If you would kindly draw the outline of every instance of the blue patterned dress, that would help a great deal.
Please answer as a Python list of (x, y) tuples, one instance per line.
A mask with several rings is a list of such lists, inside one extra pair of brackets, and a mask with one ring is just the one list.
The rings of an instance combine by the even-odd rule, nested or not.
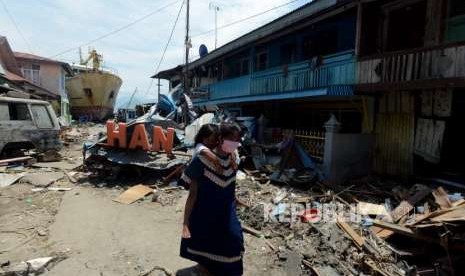
[(202, 156), (197, 156), (189, 165), (185, 170), (181, 178), (189, 184), (194, 180), (197, 184), (198, 188), (196, 201), (189, 219), (189, 227), (191, 234), (191, 238), (181, 240), (181, 256), (196, 262), (204, 266), (211, 273), (216, 276), (235, 276), (242, 275), (243, 271), (242, 256), (244, 251), (242, 229), (236, 214), (235, 193), (235, 181), (236, 173), (232, 166), (230, 157), (220, 158), (224, 170), (221, 174), (215, 171), (213, 164), (206, 158)]

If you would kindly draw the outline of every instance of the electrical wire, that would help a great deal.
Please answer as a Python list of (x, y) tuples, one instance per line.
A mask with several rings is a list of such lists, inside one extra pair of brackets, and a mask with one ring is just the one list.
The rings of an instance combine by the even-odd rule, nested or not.
[[(183, 6), (184, 6), (185, 2), (186, 1), (183, 1), (180, 7), (176, 18), (171, 30), (167, 43), (166, 43), (159, 61), (155, 71), (157, 74), (159, 70), (161, 65), (164, 60), (165, 56), (166, 53), (173, 36), (175, 30), (181, 14)], [(144, 95), (144, 97), (147, 95), (152, 87), (154, 79), (152, 77), (149, 86)]]
[[(250, 16), (240, 19), (224, 25), (218, 27), (216, 30), (224, 29), (229, 27), (243, 22), (254, 18), (270, 12), (288, 5), (289, 5), (302, 0), (292, 0), (292, 1), (285, 3), (282, 4), (269, 9)], [(215, 32), (215, 28), (207, 31), (190, 36), (192, 37), (196, 37), (205, 35), (210, 33)]]
[(21, 31), (19, 27), (11, 13), (9, 11), (7, 6), (4, 1), (5, 0), (0, 0), (1, 3), (10, 20), (13, 24), (14, 25), (16, 30), (21, 37), (24, 41), (27, 47), (31, 53), (34, 53), (31, 46), (29, 42), (25, 37)]
[(81, 45), (64, 50), (50, 57), (50, 58), (54, 58), (60, 56), (64, 54), (80, 48), (84, 46), (89, 45), (103, 39), (115, 34), (132, 26), (152, 16), (157, 13), (158, 13), (167, 8), (179, 2), (179, 0), (176, 0), (145, 15), (135, 20), (131, 21), (131, 22), (112, 31), (89, 41), (81, 44)]

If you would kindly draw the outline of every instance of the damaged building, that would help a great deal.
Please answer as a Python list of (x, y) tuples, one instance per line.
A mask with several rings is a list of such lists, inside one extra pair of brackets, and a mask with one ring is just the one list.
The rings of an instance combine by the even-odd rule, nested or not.
[[(364, 1), (317, 0), (303, 6), (214, 50), (189, 64), (190, 95), (200, 111), (215, 106), (239, 117), (267, 118), (266, 130), (255, 138), (260, 142), (278, 142), (286, 130), (292, 130), (296, 139), (322, 168), (328, 179), (338, 182), (349, 177), (374, 172), (384, 175), (401, 176), (406, 180), (416, 176), (462, 182), (464, 165), (460, 157), (465, 151), (460, 141), (464, 138), (459, 129), (463, 103), (462, 91), (465, 86), (465, 2), (460, 0)], [(158, 73), (152, 77), (169, 80), (171, 89), (182, 82), (183, 65)]]

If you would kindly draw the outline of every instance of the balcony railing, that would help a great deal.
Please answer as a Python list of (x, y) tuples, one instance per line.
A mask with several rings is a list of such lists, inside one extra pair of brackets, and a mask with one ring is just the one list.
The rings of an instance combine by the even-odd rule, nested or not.
[(357, 82), (361, 85), (385, 85), (430, 80), (440, 80), (465, 77), (465, 43), (460, 44), (454, 44), (389, 53), (363, 58), (358, 62), (357, 69)]
[(256, 73), (252, 78), (251, 91), (251, 95), (257, 95), (278, 93), (300, 91), (339, 85), (347, 85), (354, 84), (355, 78), (355, 65), (353, 51), (349, 51), (323, 57), (321, 66), (317, 61), (308, 61), (290, 65), (287, 67), (278, 68)]
[(307, 61), (274, 68), (244, 76), (232, 79), (225, 80), (202, 87), (208, 92), (203, 99), (214, 100), (229, 98), (274, 94), (279, 93), (296, 92), (315, 89), (341, 85), (351, 85), (355, 83), (355, 66), (356, 64), (353, 51), (348, 51), (322, 57), (319, 63), (316, 61)]
[(226, 80), (209, 85), (208, 89), (211, 100), (215, 100), (227, 98), (236, 97), (246, 96), (250, 95), (250, 88), (251, 76), (249, 75), (240, 77)]

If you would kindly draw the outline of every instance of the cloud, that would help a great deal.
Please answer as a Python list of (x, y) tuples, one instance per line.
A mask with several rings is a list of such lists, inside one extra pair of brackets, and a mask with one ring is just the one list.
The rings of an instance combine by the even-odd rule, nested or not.
[[(57, 0), (27, 1), (3, 0), (11, 13), (35, 54), (50, 57), (62, 51), (79, 45), (112, 31), (171, 2), (160, 0), (78, 0)], [(135, 95), (136, 101), (156, 98), (156, 85), (152, 87), (151, 92), (144, 96), (150, 83), (150, 76), (154, 74), (182, 0), (160, 12), (122, 31), (90, 45), (104, 55), (105, 65), (116, 69), (123, 80), (120, 96), (122, 100), (128, 99), (137, 86), (139, 92)], [(267, 0), (266, 2), (254, 0), (217, 0), (213, 2), (221, 8), (218, 14), (218, 25), (220, 26), (263, 11), (290, 1), (282, 0)], [(292, 10), (309, 1), (303, 0), (252, 19), (218, 31), (218, 41), (220, 46)], [(211, 1), (203, 0), (191, 1), (191, 35), (214, 29), (214, 12), (208, 9)], [(161, 68), (167, 69), (184, 62), (183, 46), (185, 27), (185, 9), (184, 9)], [(3, 9), (0, 8), (0, 34), (7, 36), (13, 49), (17, 51), (29, 51), (26, 43), (19, 35)], [(198, 47), (205, 43), (210, 50), (214, 49), (214, 31), (206, 35), (192, 37), (192, 56), (198, 56)], [(67, 62), (77, 62), (79, 58), (77, 49), (58, 57)], [(165, 82), (162, 91), (166, 91), (168, 86)], [(87, 53), (87, 48), (83, 47), (83, 53)]]

